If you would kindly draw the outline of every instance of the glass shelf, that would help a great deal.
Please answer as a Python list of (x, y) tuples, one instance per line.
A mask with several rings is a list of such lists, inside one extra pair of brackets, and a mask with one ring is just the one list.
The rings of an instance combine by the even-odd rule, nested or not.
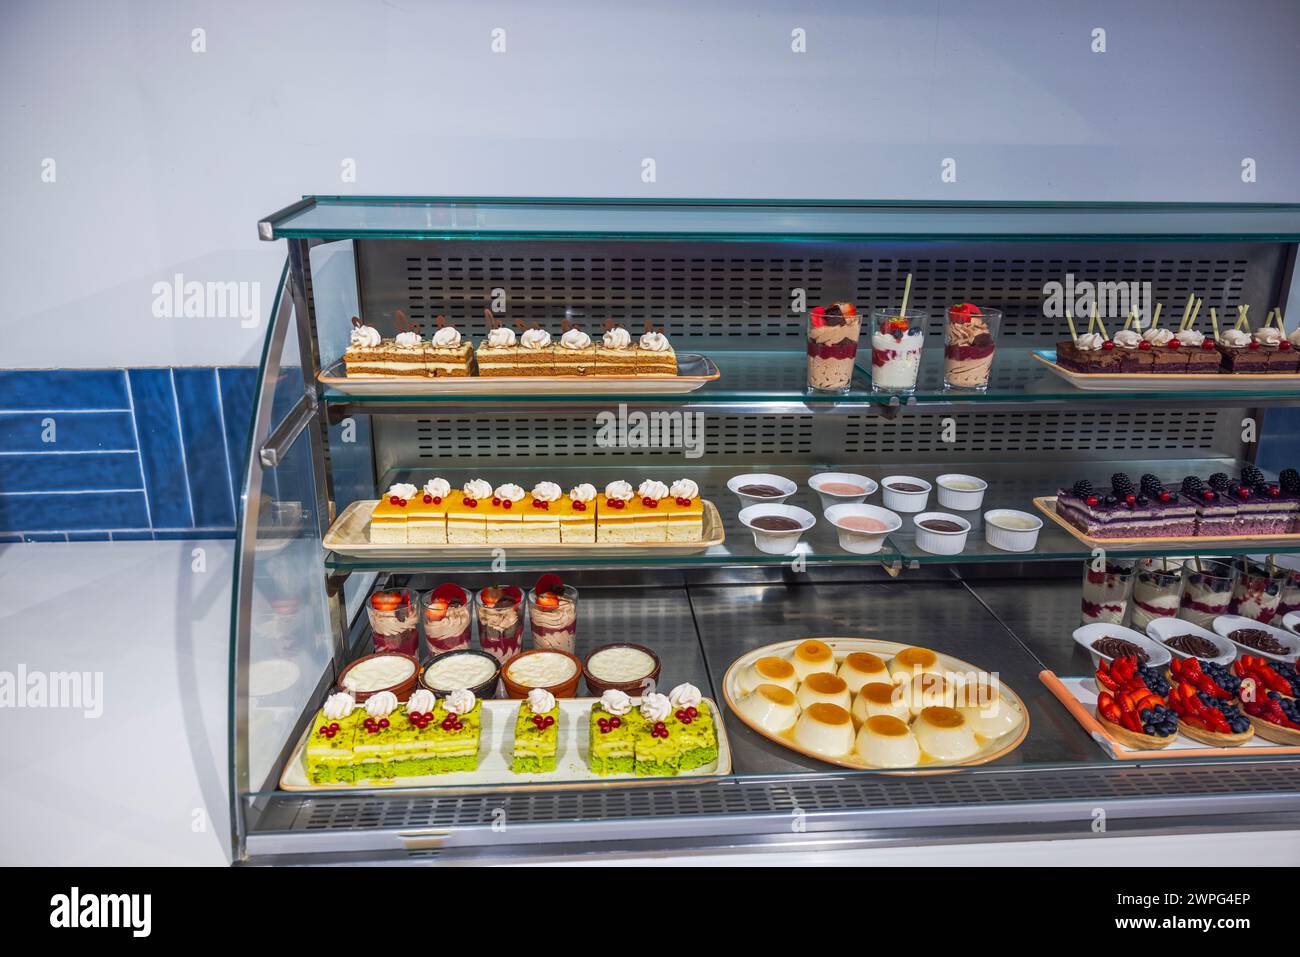
[[(420, 485), (439, 473), (457, 486), (470, 477), (480, 477), (495, 485), (510, 480), (529, 488), (536, 481), (551, 479), (566, 488), (585, 480), (599, 487), (620, 477), (636, 483), (648, 474), (669, 482), (681, 476), (695, 480), (706, 498), (719, 507), (727, 541), (695, 555), (656, 557), (599, 554), (571, 557), (507, 557), (513, 567), (538, 569), (745, 567), (791, 565), (796, 555), (768, 555), (757, 550), (750, 532), (738, 522), (739, 499), (725, 487), (729, 477), (750, 472), (766, 472), (786, 476), (801, 487), (786, 503), (805, 508), (817, 517), (817, 524), (801, 539), (797, 555), (805, 565), (1010, 563), (1079, 560), (1091, 557), (1093, 549), (1046, 518), (1034, 552), (1024, 553), (1001, 551), (984, 542), (982, 513), (993, 508), (1015, 508), (1038, 516), (1031, 500), (1084, 477), (1102, 486), (1116, 470), (1128, 472), (1135, 481), (1148, 470), (1174, 484), (1189, 473), (1204, 477), (1218, 470), (1236, 474), (1241, 463), (1225, 458), (1173, 461), (1132, 461), (1057, 463), (956, 462), (948, 464), (829, 465), (823, 468), (804, 465), (702, 466), (670, 465), (458, 470), (437, 472), (427, 469), (391, 470), (379, 484), (384, 487), (405, 480)], [(949, 472), (973, 474), (990, 482), (980, 511), (959, 514), (973, 523), (964, 552), (957, 555), (936, 555), (917, 548), (912, 515), (903, 515), (903, 526), (888, 538), (885, 549), (875, 555), (850, 554), (839, 547), (835, 529), (825, 520), (818, 496), (807, 485), (808, 477), (821, 471), (852, 471), (880, 480), (886, 474), (908, 474), (933, 482), (937, 475)], [(1263, 538), (1233, 545), (1215, 544), (1108, 546), (1107, 552), (1115, 557), (1186, 556), (1201, 554), (1300, 553), (1300, 542), (1271, 543)], [(492, 558), (415, 557), (408, 559), (358, 559), (330, 552), (325, 565), (335, 571), (421, 571), (443, 568), (488, 570)], [(944, 512), (933, 492), (927, 509)], [(868, 498), (868, 504), (881, 504), (881, 492)]]
[(1300, 242), (1300, 206), (1281, 204), (1111, 204), (931, 202), (699, 200), (523, 199), (502, 198), (310, 196), (259, 221), (261, 239), (584, 239), (689, 240), (712, 241), (906, 240), (937, 239), (991, 240), (1135, 239), (1209, 241), (1236, 240)]

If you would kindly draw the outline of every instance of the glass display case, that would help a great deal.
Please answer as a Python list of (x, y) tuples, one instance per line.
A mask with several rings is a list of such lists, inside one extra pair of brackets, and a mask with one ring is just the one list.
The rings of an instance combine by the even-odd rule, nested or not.
[[(835, 203), (308, 197), (258, 223), (262, 240), (288, 242), (288, 260), (267, 333), (241, 514), (232, 616), (230, 747), (234, 855), (243, 862), (521, 860), (576, 854), (686, 852), (1095, 836), (1100, 807), (1109, 835), (1289, 827), (1300, 807), (1300, 758), (1272, 753), (1114, 761), (1049, 691), (1042, 674), (1091, 675), (1091, 659), (1070, 637), (1079, 623), (1082, 567), (1095, 548), (1048, 520), (1031, 552), (1003, 552), (983, 540), (979, 512), (1001, 506), (1032, 512), (1031, 500), (1085, 477), (1237, 473), (1259, 448), (1242, 426), (1249, 417), (1269, 436), (1267, 416), (1300, 400), (1294, 385), (1263, 382), (1225, 392), (1201, 384), (1152, 392), (1077, 390), (1031, 355), (1067, 336), (1064, 321), (1044, 316), (1045, 286), (1069, 276), (1139, 283), (1168, 310), (1194, 290), (1221, 308), (1284, 309), (1300, 236), (1300, 206)], [(549, 570), (581, 591), (577, 654), (616, 640), (652, 648), (662, 664), (661, 686), (690, 681), (717, 704), (730, 752), (730, 770), (698, 777), (288, 790), (281, 778), (342, 667), (370, 649), (366, 597), (390, 583), (419, 592), (452, 580), (469, 591), (502, 579), (526, 589)], [(936, 772), (855, 770), (810, 758), (750, 729), (724, 702), (724, 674), (740, 655), (770, 643), (808, 637), (867, 637), (934, 648), (998, 674), (1025, 705), (1029, 727), (1021, 744), (989, 763)], [(649, 475), (692, 479), (720, 512), (725, 540), (690, 554), (567, 552), (544, 555), (372, 557), (326, 547), (329, 529), (352, 503), (375, 499), (394, 482), (431, 479), (604, 484)], [(317, 378), (343, 355), (354, 314), (391, 337), (399, 311), (427, 328), (442, 314), (476, 343), (485, 335), (483, 308), (495, 300), (521, 322), (654, 323), (675, 345), (713, 358), (721, 376), (692, 393), (413, 395), (401, 390), (354, 395)], [(964, 549), (951, 556), (921, 549), (909, 520), (872, 555), (843, 550), (807, 478), (824, 470), (933, 479), (945, 471), (980, 476), (989, 486)], [(916, 392), (902, 396), (871, 392), (870, 349), (862, 351), (847, 392), (815, 393), (806, 389), (805, 309), (844, 299), (864, 310), (899, 302), (909, 275), (911, 304), (932, 318)], [(988, 390), (968, 393), (943, 388), (942, 324), (947, 306), (967, 300), (1002, 309), (1002, 326)], [(789, 501), (818, 517), (791, 555), (757, 549), (726, 481), (748, 472), (777, 473), (799, 485)], [(1300, 552), (1293, 539), (1223, 544), (1115, 544), (1112, 559)], [(691, 427), (653, 446), (601, 441), (599, 417), (639, 412)]]

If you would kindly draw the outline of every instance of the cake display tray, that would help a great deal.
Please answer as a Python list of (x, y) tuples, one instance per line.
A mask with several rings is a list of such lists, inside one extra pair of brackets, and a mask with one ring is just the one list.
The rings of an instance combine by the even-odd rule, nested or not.
[(1220, 373), (1168, 373), (1078, 373), (1064, 368), (1057, 363), (1055, 349), (1032, 350), (1031, 356), (1065, 381), (1084, 391), (1103, 391), (1178, 392), (1193, 388), (1203, 388), (1230, 393), (1234, 391), (1256, 391), (1263, 386), (1275, 386), (1279, 389), (1300, 387), (1300, 374)]
[[(510, 769), (514, 724), (521, 701), (512, 699), (482, 700), (483, 713), (478, 768), (474, 771), (386, 779), (363, 779), (354, 783), (313, 784), (307, 772), (305, 745), (314, 728), (308, 726), (281, 774), (279, 785), (282, 790), (329, 792), (379, 788), (447, 788), (489, 785), (551, 786), (560, 787), (570, 783), (588, 787), (593, 783), (616, 783), (624, 787), (631, 783), (660, 783), (673, 778), (594, 774), (588, 763), (588, 725), (591, 708), (598, 698), (558, 698), (561, 714), (559, 724), (557, 766), (554, 771), (535, 773), (513, 773)], [(715, 716), (719, 755), (715, 762), (681, 773), (680, 778), (708, 777), (728, 774), (732, 771), (731, 754), (722, 713), (714, 701), (705, 697)]]
[(1096, 538), (1087, 535), (1059, 515), (1056, 510), (1057, 496), (1039, 496), (1032, 499), (1035, 507), (1059, 526), (1078, 540), (1088, 545), (1097, 547), (1159, 544), (1186, 545), (1237, 543), (1242, 542), (1259, 543), (1260, 551), (1267, 551), (1267, 543), (1292, 544), (1300, 541), (1300, 533), (1271, 536), (1248, 535), (1212, 536), (1178, 536), (1131, 538)]
[(318, 380), (322, 385), (348, 395), (423, 396), (439, 397), (466, 396), (485, 398), (500, 395), (589, 395), (646, 394), (677, 395), (690, 393), (719, 378), (721, 373), (712, 359), (698, 353), (676, 353), (678, 374), (674, 376), (478, 376), (456, 377), (347, 377), (341, 359), (318, 373)]
[(509, 549), (517, 555), (568, 557), (606, 554), (623, 556), (639, 554), (670, 556), (693, 554), (725, 542), (725, 531), (717, 507), (709, 500), (703, 500), (702, 538), (695, 542), (591, 543), (546, 543), (438, 544), (434, 543), (376, 544), (369, 541), (370, 515), (378, 500), (359, 500), (350, 504), (336, 519), (322, 540), (323, 547), (340, 555), (368, 559), (384, 558), (403, 559), (444, 556), (459, 558), (490, 557), (499, 549)]
[[(747, 652), (731, 663), (723, 678), (723, 694), (733, 714), (755, 732), (780, 745), (809, 758), (856, 770), (878, 770), (884, 773), (908, 774), (945, 772), (988, 763), (1014, 751), (1025, 740), (1030, 722), (1028, 710), (1020, 697), (1007, 685), (999, 681), (998, 688), (1002, 700), (1020, 712), (1022, 719), (1017, 729), (999, 738), (984, 741), (979, 751), (963, 761), (952, 763), (922, 762), (914, 768), (898, 769), (882, 769), (869, 764), (853, 755), (841, 758), (826, 757), (803, 747), (794, 741), (791, 732), (779, 733), (771, 732), (754, 723), (737, 709), (736, 702), (742, 696), (738, 677), (757, 659), (768, 656), (788, 657), (807, 637), (770, 644)], [(909, 645), (903, 643), (867, 638), (817, 637), (832, 648), (837, 663), (850, 653), (867, 652), (887, 660)], [(936, 650), (939, 663), (944, 668), (960, 674), (989, 671)]]
[(1163, 748), (1139, 750), (1131, 748), (1115, 739), (1101, 724), (1095, 714), (1097, 696), (1096, 686), (1092, 677), (1059, 677), (1048, 669), (1039, 674), (1044, 684), (1112, 760), (1140, 760), (1217, 756), (1264, 756), (1300, 754), (1300, 746), (1279, 745), (1262, 738), (1258, 733), (1245, 743), (1234, 747), (1222, 747), (1201, 743), (1181, 733), (1177, 734), (1174, 742)]

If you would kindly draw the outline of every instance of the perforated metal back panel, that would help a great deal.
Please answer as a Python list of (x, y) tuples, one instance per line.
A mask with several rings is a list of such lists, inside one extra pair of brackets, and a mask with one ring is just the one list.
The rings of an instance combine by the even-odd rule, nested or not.
[[(929, 310), (937, 333), (944, 307), (960, 300), (1000, 306), (1005, 312), (1002, 335), (1020, 346), (1052, 342), (1064, 334), (1062, 321), (1043, 316), (1044, 287), (1048, 282), (1150, 282), (1152, 296), (1175, 322), (1190, 291), (1229, 314), (1242, 301), (1259, 308), (1280, 300), (1285, 269), (1284, 247), (1276, 244), (944, 243), (898, 246), (856, 243), (742, 244), (611, 242), (420, 242), (392, 240), (358, 242), (360, 298), (366, 319), (391, 334), (396, 308), (429, 325), (441, 313), (476, 340), (485, 334), (483, 312), (496, 288), (504, 293), (507, 317), (556, 329), (566, 314), (595, 328), (612, 316), (634, 327), (649, 319), (679, 340), (736, 348), (800, 348), (804, 318), (791, 310), (795, 290), (803, 290), (808, 305), (848, 297), (864, 307), (899, 302), (907, 273), (912, 272), (911, 308)], [(1146, 458), (1238, 453), (1241, 410), (1228, 408), (1197, 414), (1136, 407), (1132, 409), (958, 413), (956, 443), (941, 440), (941, 416), (907, 413), (892, 423), (867, 414), (817, 422), (809, 415), (707, 415), (702, 422), (708, 462), (900, 460), (959, 455), (972, 459), (1047, 453), (1059, 458), (1140, 451)], [(381, 473), (389, 467), (426, 466), (446, 457), (464, 465), (520, 460), (559, 464), (576, 460), (681, 459), (681, 450), (609, 448), (598, 445), (595, 415), (519, 410), (509, 415), (422, 420), (381, 417), (376, 423), (376, 461)], [(757, 380), (745, 384), (758, 391), (765, 385)]]
[(1222, 315), (1249, 301), (1258, 311), (1279, 301), (1284, 250), (1277, 244), (1029, 244), (939, 243), (920, 248), (857, 243), (743, 244), (603, 242), (422, 242), (392, 240), (359, 242), (361, 300), (366, 319), (392, 335), (394, 310), (403, 307), (414, 321), (429, 324), (440, 313), (476, 338), (486, 333), (482, 314), (495, 288), (504, 291), (507, 317), (556, 329), (566, 314), (596, 327), (612, 316), (635, 328), (650, 319), (674, 338), (744, 340), (746, 345), (787, 346), (803, 337), (802, 316), (792, 311), (795, 290), (803, 290), (809, 305), (846, 298), (868, 308), (899, 303), (907, 273), (913, 273), (911, 307), (931, 311), (936, 332), (945, 306), (964, 300), (1002, 307), (1005, 334), (1024, 344), (1062, 336), (1063, 322), (1043, 315), (1044, 286), (1073, 275), (1076, 282), (1150, 282), (1153, 301), (1165, 303), (1165, 315), (1178, 315), (1192, 290)]

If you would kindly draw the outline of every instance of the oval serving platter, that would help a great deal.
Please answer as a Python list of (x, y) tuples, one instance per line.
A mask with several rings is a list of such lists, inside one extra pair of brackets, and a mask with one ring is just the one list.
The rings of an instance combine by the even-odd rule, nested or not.
[[(741, 694), (739, 678), (745, 668), (761, 657), (770, 656), (786, 658), (805, 640), (819, 640), (830, 646), (838, 666), (849, 653), (868, 652), (889, 661), (898, 651), (913, 645), (879, 639), (810, 636), (771, 644), (749, 651), (731, 663), (723, 678), (723, 695), (732, 713), (750, 729), (785, 748), (817, 761), (852, 769), (906, 774), (947, 772), (988, 763), (1014, 751), (1025, 739), (1030, 725), (1029, 712), (1022, 699), (999, 678), (998, 689), (1002, 700), (1020, 712), (1022, 720), (1014, 731), (993, 739), (981, 739), (981, 749), (962, 762), (944, 763), (924, 760), (913, 768), (883, 768), (866, 763), (853, 754), (840, 758), (827, 757), (803, 748), (793, 740), (792, 732), (774, 733), (760, 727), (744, 716), (735, 705)], [(989, 671), (932, 648), (945, 669), (960, 674)]]

